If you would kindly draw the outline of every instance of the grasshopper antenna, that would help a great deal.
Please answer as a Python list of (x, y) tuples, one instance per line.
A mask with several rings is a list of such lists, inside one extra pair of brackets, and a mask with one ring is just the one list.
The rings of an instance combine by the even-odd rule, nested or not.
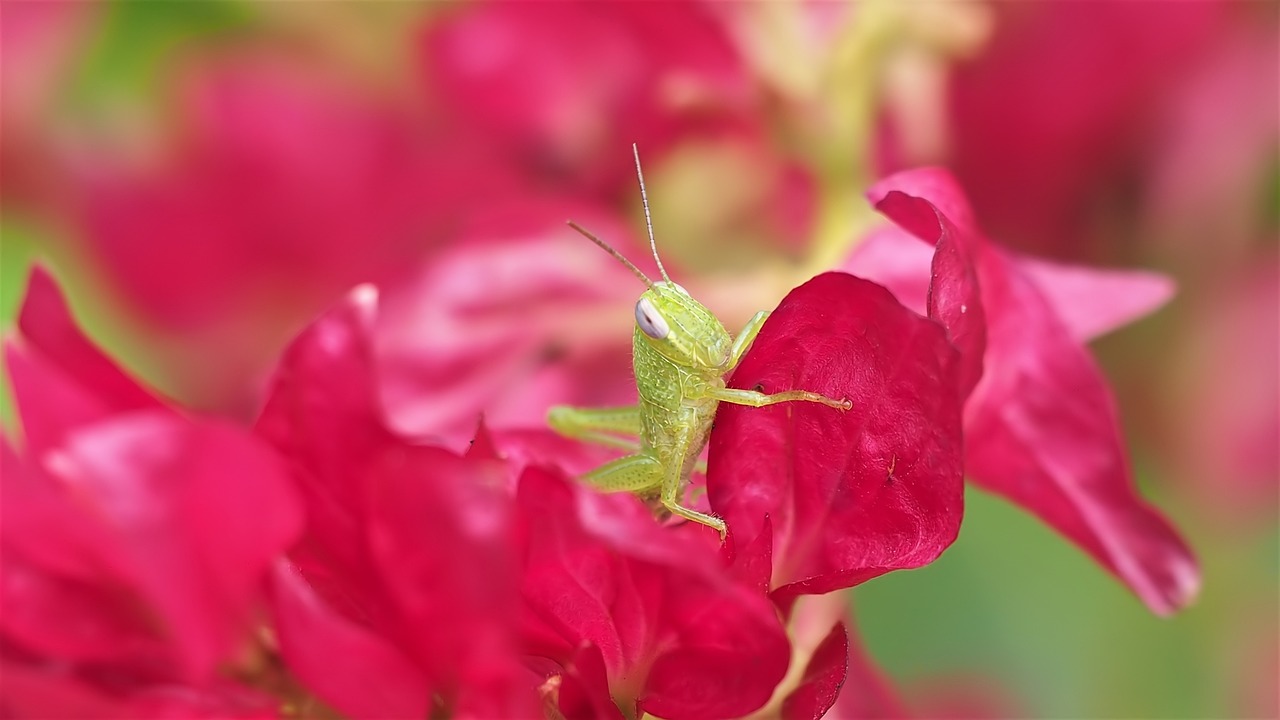
[(642, 201), (646, 220), (646, 224), (651, 245), (652, 254), (663, 277), (666, 282), (672, 283), (658, 255), (653, 232), (649, 205), (639, 158), (637, 145), (633, 142), (633, 151), (642, 197)]
[(649, 287), (653, 287), (652, 281), (637, 267), (615, 249), (589, 232), (572, 220), (570, 220), (566, 223), (575, 230), (604, 250), (627, 267), (640, 279)]

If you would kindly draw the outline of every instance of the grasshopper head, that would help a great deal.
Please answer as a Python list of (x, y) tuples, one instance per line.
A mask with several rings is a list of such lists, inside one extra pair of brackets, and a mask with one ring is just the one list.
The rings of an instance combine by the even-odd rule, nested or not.
[(652, 254), (664, 280), (655, 283), (619, 252), (572, 221), (568, 224), (631, 270), (648, 288), (637, 302), (635, 309), (636, 325), (636, 343), (644, 342), (679, 366), (692, 369), (727, 368), (732, 348), (732, 339), (720, 321), (703, 305), (691, 297), (683, 287), (671, 281), (658, 255), (638, 152), (634, 143), (633, 148)]
[(684, 288), (670, 281), (659, 281), (651, 285), (638, 300), (635, 307), (637, 341), (645, 341), (656, 351), (680, 366), (694, 368), (718, 368), (727, 364), (732, 342), (731, 338), (721, 322), (702, 304), (690, 296)]

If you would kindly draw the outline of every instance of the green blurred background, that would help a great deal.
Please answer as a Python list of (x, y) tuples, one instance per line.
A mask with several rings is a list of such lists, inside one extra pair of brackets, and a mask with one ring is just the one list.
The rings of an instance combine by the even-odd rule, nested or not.
[[(1197, 403), (1205, 396), (1233, 397), (1222, 389), (1234, 367), (1264, 369), (1254, 383), (1266, 419), (1274, 416), (1277, 337), (1275, 282), (1249, 304), (1217, 305), (1224, 292), (1258, 271), (1275, 275), (1280, 176), (1274, 131), (1251, 150), (1265, 170), (1231, 178), (1262, 199), (1206, 215), (1193, 238), (1163, 242), (1162, 222), (1147, 222), (1135, 199), (1149, 179), (1137, 170), (1119, 180), (1079, 227), (1095, 240), (1079, 246), (1039, 245), (1010, 221), (1004, 240), (1027, 249), (1082, 262), (1143, 265), (1171, 272), (1184, 292), (1169, 308), (1094, 345), (1117, 386), (1143, 493), (1181, 529), (1201, 560), (1204, 585), (1198, 603), (1170, 620), (1155, 617), (1096, 564), (1027, 514), (972, 488), (960, 540), (933, 566), (880, 578), (856, 590), (857, 622), (872, 654), (909, 695), (923, 698), (975, 693), (1010, 713), (1049, 717), (1276, 717), (1280, 621), (1280, 558), (1274, 469), (1243, 491), (1226, 465), (1218, 478), (1179, 454), (1198, 423), (1216, 422)], [(387, 3), (114, 2), (64, 5), (70, 12), (37, 31), (51, 35), (31, 48), (19, 40), (18, 3), (0, 3), (6, 87), (0, 89), (6, 127), (5, 183), (0, 205), (0, 314), (11, 325), (30, 264), (37, 259), (53, 267), (90, 335), (146, 380), (178, 398), (209, 406), (197, 386), (201, 372), (178, 366), (187, 337), (139, 316), (100, 265), (68, 200), (59, 193), (103, 147), (117, 151), (138, 133), (171, 124), (172, 72), (182, 59), (209, 53), (237, 53), (266, 47), (394, 96), (407, 81), (424, 27), (461, 9), (439, 4)], [(1038, 3), (962, 4), (983, 11), (987, 28), (961, 52), (930, 47), (935, 68), (972, 61), (1019, 30)], [(1272, 3), (1222, 3), (1219, 33), (1195, 46), (1207, 67), (1219, 42), (1226, 47), (1260, 27), (1264, 60), (1280, 30)], [(1269, 67), (1248, 64), (1244, 87), (1263, 89), (1257, 112), (1277, 114), (1274, 53)], [(259, 363), (271, 356), (301, 319), (325, 305), (319, 298), (264, 332)], [(1216, 329), (1235, 322), (1252, 329), (1249, 344), (1231, 348)], [(39, 72), (40, 92), (15, 93), (15, 76)], [(1152, 16), (1173, 15), (1175, 3), (1141, 3)], [(874, 95), (868, 118), (880, 117), (891, 93)], [(1252, 425), (1225, 433), (1258, 431), (1255, 410), (1240, 413)], [(667, 213), (667, 226), (705, 221)], [(873, 171), (863, 169), (842, 182), (864, 182)], [(1228, 104), (1222, 133), (1236, 127)], [(625, 146), (613, 149), (610, 161), (625, 159)], [(1142, 32), (1167, 32), (1157, 19)], [(1280, 439), (1272, 437), (1269, 451), (1272, 464)], [(5, 399), (5, 423), (12, 423), (12, 409)], [(889, 72), (884, 62), (865, 72)], [(945, 152), (926, 159), (948, 163)], [(1142, 241), (1115, 241), (1137, 233)], [(847, 142), (870, 142), (866, 133)]]

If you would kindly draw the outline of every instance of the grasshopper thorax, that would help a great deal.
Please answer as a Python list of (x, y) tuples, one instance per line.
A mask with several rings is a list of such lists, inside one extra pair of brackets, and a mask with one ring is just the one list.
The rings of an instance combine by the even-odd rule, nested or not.
[(634, 344), (637, 350), (650, 348), (679, 367), (691, 370), (715, 370), (722, 372), (727, 369), (732, 348), (732, 339), (723, 325), (706, 307), (691, 297), (683, 287), (670, 280), (658, 254), (638, 152), (633, 143), (633, 151), (653, 258), (663, 279), (655, 282), (618, 251), (572, 221), (568, 224), (620, 262), (648, 287), (635, 306), (636, 327)]
[(659, 281), (651, 285), (638, 300), (635, 307), (636, 325), (636, 342), (645, 344), (678, 366), (693, 369), (706, 369), (723, 368), (727, 366), (732, 343), (732, 338), (718, 318), (679, 285), (668, 281)]

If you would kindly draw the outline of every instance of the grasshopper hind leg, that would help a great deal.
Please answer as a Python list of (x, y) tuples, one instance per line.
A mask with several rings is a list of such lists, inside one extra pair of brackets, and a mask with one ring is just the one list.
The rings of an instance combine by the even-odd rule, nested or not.
[(674, 515), (711, 527), (718, 532), (722, 541), (726, 538), (727, 527), (724, 521), (718, 517), (683, 506), (677, 496), (681, 487), (677, 485), (666, 484), (663, 488), (660, 498), (661, 505)]
[(598, 490), (605, 492), (627, 492), (643, 496), (657, 494), (662, 485), (664, 476), (662, 466), (654, 457), (641, 453), (618, 458), (582, 475), (580, 479)]
[(724, 521), (712, 515), (689, 508), (683, 505), (679, 496), (684, 484), (677, 479), (673, 482), (663, 464), (656, 458), (642, 452), (613, 460), (581, 476), (582, 481), (603, 492), (628, 492), (641, 497), (655, 498), (665, 510), (676, 516), (711, 527), (717, 531), (723, 541), (727, 531)]

